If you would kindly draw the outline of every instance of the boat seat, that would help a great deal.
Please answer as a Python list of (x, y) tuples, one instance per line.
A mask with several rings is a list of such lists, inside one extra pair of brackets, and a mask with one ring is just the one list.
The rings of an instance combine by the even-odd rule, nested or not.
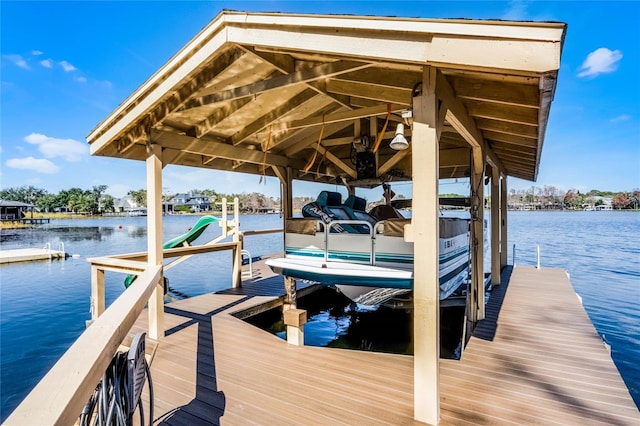
[(339, 192), (325, 191), (321, 191), (317, 198), (315, 202), (322, 207), (327, 206), (331, 207), (336, 206), (336, 207), (341, 206), (342, 202), (342, 196)]
[(348, 196), (343, 205), (355, 211), (366, 211), (366, 199), (353, 195), (349, 195), (351, 196)]
[(378, 220), (384, 220), (397, 218), (400, 219), (404, 218), (393, 206), (386, 204), (378, 205), (371, 209), (370, 215), (374, 217)]

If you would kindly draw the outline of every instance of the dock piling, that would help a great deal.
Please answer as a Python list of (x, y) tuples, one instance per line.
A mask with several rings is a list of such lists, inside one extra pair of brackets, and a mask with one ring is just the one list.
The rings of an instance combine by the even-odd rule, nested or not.
[(286, 326), (287, 343), (299, 346), (304, 346), (304, 325), (307, 321), (307, 314), (306, 310), (292, 308), (284, 311), (284, 322)]

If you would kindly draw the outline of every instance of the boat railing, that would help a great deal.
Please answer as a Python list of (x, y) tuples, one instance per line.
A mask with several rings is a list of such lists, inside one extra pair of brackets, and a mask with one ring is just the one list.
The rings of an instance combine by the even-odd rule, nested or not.
[(352, 262), (371, 264), (373, 261), (374, 247), (373, 249), (374, 231), (374, 227), (368, 221), (362, 220), (336, 220), (327, 224), (325, 235), (325, 260)]
[[(320, 220), (304, 219), (296, 219), (288, 221), (285, 237), (285, 250), (289, 256), (298, 257), (317, 256), (322, 257), (324, 261), (351, 262), (374, 265), (378, 262), (387, 263), (396, 263), (398, 258), (412, 257), (412, 243), (404, 241), (404, 223), (408, 220), (383, 220), (373, 224), (365, 220), (337, 220), (326, 224)], [(393, 224), (393, 232), (387, 232), (386, 226), (388, 222)], [(382, 261), (377, 258), (380, 252)]]

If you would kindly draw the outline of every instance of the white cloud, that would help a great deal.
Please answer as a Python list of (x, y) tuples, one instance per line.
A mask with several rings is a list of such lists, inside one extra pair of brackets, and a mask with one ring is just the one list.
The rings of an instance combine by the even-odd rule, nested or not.
[(528, 5), (524, 1), (518, 0), (513, 0), (508, 3), (508, 8), (502, 16), (502, 19), (507, 20), (515, 20), (513, 21), (522, 20), (527, 20), (527, 9)]
[(619, 62), (623, 57), (622, 53), (618, 50), (611, 51), (609, 48), (599, 48), (589, 54), (579, 69), (583, 71), (578, 74), (578, 77), (596, 76), (603, 73), (610, 73), (616, 70)]
[(27, 157), (25, 158), (16, 158), (7, 160), (5, 164), (11, 168), (27, 170), (32, 170), (41, 173), (51, 174), (59, 172), (59, 167), (49, 160), (45, 159), (38, 159), (31, 157)]
[(31, 69), (28, 64), (26, 60), (20, 55), (4, 55), (4, 57), (10, 61), (15, 65), (26, 70), (30, 70)]
[(88, 152), (88, 148), (86, 144), (72, 139), (59, 139), (36, 133), (32, 133), (24, 138), (25, 141), (31, 144), (37, 145), (40, 152), (49, 158), (61, 157), (70, 162), (80, 161)]
[(35, 56), (39, 56), (43, 54), (44, 52), (38, 50), (34, 50), (30, 53)]
[(66, 72), (69, 72), (77, 70), (77, 68), (68, 62), (63, 60), (64, 61), (60, 61), (59, 63)]
[(46, 60), (41, 60), (40, 63), (43, 67), (48, 68), (52, 68), (53, 66), (53, 61), (50, 59), (44, 59)]
[(622, 114), (622, 115), (615, 117), (609, 120), (609, 122), (614, 123), (620, 122), (622, 121), (626, 121), (632, 118), (631, 117), (631, 116), (627, 114)]
[(82, 83), (86, 83), (87, 81), (87, 79), (86, 78), (81, 76), (82, 77), (78, 77), (77, 76), (76, 81)]

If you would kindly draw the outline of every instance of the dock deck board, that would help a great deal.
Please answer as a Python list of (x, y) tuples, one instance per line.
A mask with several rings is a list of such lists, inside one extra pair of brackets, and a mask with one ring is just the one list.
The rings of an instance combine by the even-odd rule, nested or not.
[(67, 256), (65, 253), (59, 250), (52, 250), (45, 248), (27, 248), (23, 249), (16, 249), (0, 250), (0, 264), (31, 261), (57, 259), (63, 259)]
[[(413, 358), (409, 356), (317, 347), (296, 347), (235, 317), (232, 313), (272, 300), (283, 293), (282, 278), (270, 274), (265, 264), (254, 264), (255, 278), (245, 282), (243, 287), (175, 302), (166, 306), (166, 336), (157, 349), (151, 367), (154, 389), (156, 424), (176, 425), (247, 424), (333, 424), (401, 425), (422, 424), (413, 420)], [(603, 424), (640, 425), (640, 415), (606, 349), (587, 316), (563, 270), (506, 267), (503, 273), (503, 285), (496, 287), (487, 306), (487, 318), (479, 324), (460, 361), (442, 360), (440, 364), (441, 398), (441, 424)], [(147, 317), (144, 312), (132, 330), (146, 330)]]

